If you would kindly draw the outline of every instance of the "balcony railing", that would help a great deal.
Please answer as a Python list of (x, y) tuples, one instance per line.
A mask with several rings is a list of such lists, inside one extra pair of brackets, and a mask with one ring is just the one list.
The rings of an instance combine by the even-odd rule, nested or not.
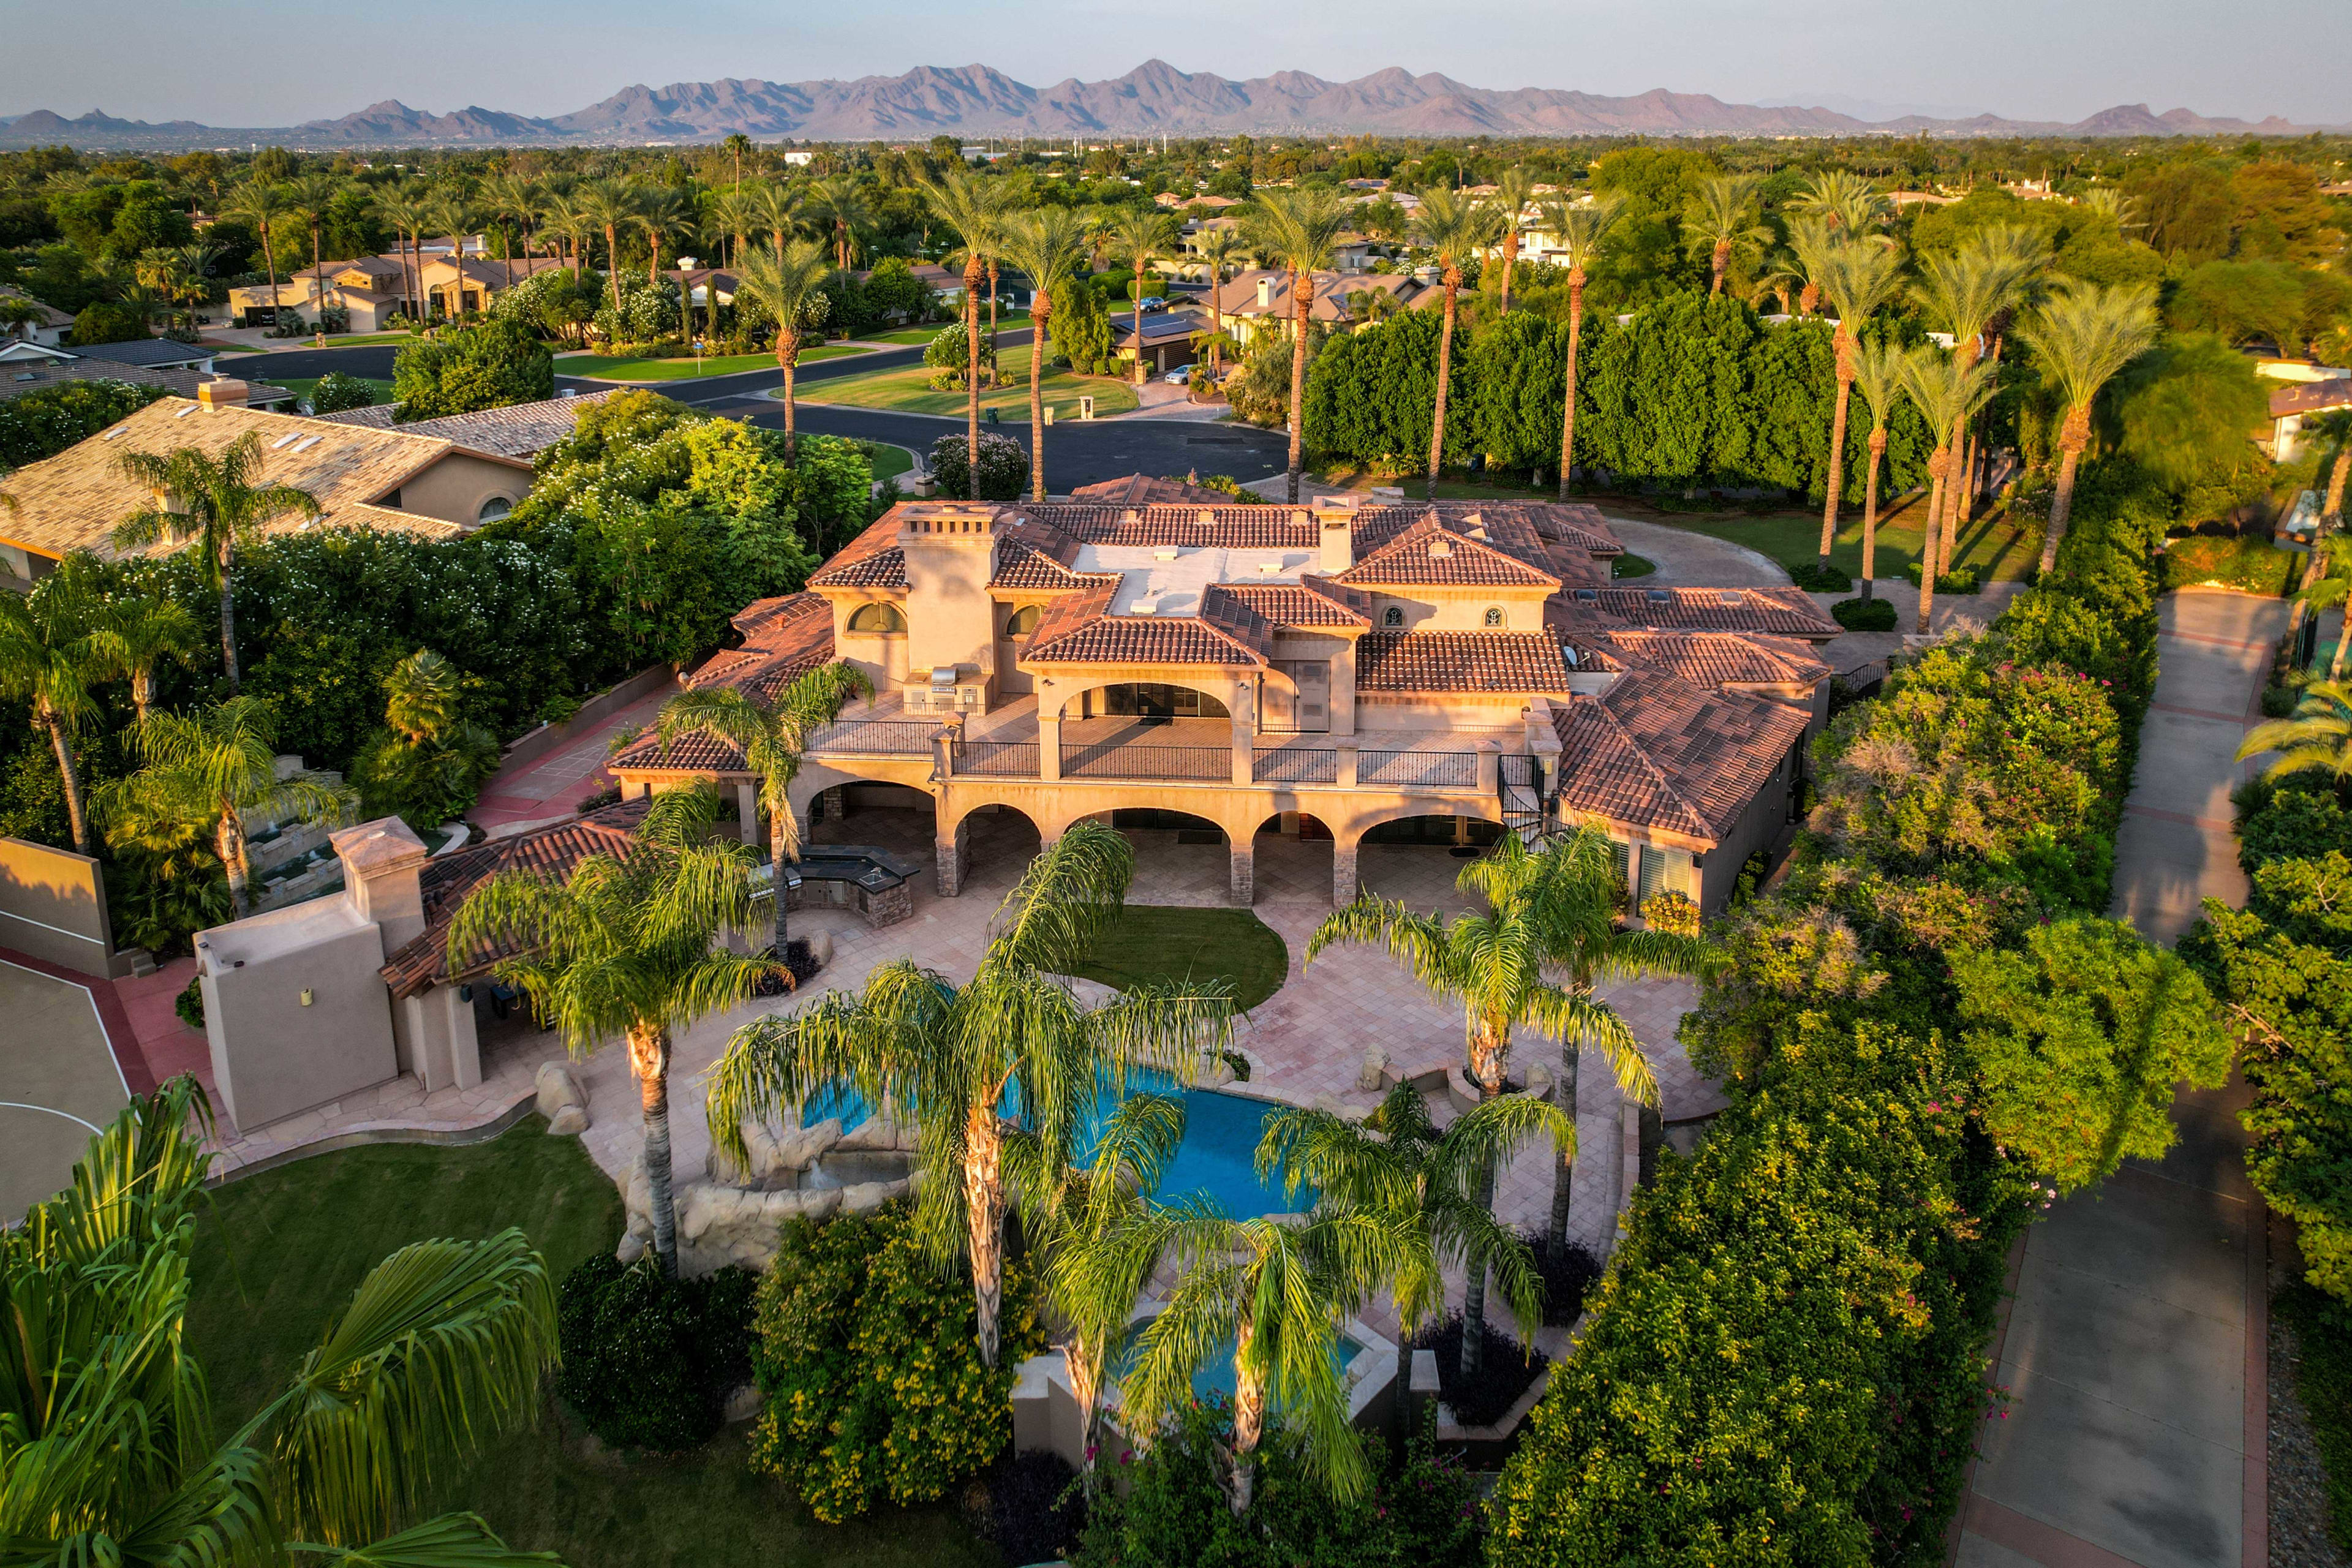
[(1025, 778), (1038, 778), (1040, 766), (1040, 745), (1034, 742), (976, 741), (959, 743), (954, 749), (951, 764), (954, 773), (961, 775)]
[(1336, 784), (1339, 776), (1339, 752), (1335, 750), (1294, 748), (1258, 750), (1254, 758), (1253, 777), (1257, 783), (1293, 784)]
[(1369, 787), (1465, 790), (1477, 787), (1478, 759), (1475, 753), (1411, 751), (1366, 751), (1360, 753), (1358, 775), (1359, 785)]
[(928, 755), (941, 726), (936, 721), (918, 720), (847, 720), (821, 727), (811, 734), (807, 747), (810, 752), (830, 752), (860, 755)]
[(1231, 782), (1234, 768), (1233, 752), (1230, 748), (1125, 745), (1100, 747), (1065, 742), (1061, 755), (1061, 775), (1066, 779), (1122, 779), (1216, 783)]

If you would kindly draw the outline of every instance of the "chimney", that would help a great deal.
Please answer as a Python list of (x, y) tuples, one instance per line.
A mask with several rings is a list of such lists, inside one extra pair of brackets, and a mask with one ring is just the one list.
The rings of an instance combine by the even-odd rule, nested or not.
[(220, 377), (200, 382), (197, 390), (199, 403), (207, 407), (247, 406), (249, 396), (249, 384), (242, 379)]
[(394, 816), (364, 823), (335, 832), (330, 839), (342, 865), (346, 888), (356, 914), (379, 927), (387, 956), (426, 929), (421, 898), (421, 872), (429, 857), (422, 842), (402, 819)]
[(1263, 276), (1256, 280), (1256, 304), (1261, 309), (1270, 309), (1272, 304), (1273, 279), (1269, 276)]
[(1352, 512), (1324, 512), (1319, 520), (1320, 570), (1331, 574), (1343, 573), (1352, 567)]

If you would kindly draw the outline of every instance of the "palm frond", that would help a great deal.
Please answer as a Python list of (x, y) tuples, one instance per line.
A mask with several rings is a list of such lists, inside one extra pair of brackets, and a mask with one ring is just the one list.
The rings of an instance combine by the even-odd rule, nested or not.
[(363, 1546), (350, 1549), (328, 1543), (291, 1542), (293, 1550), (315, 1553), (343, 1568), (508, 1568), (511, 1565), (561, 1563), (555, 1553), (520, 1552), (508, 1547), (478, 1514), (459, 1513), (443, 1516)]

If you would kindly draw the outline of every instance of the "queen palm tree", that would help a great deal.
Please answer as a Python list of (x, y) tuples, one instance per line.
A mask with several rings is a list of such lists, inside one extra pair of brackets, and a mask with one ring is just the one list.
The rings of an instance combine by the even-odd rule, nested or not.
[(1720, 174), (1705, 179), (1683, 212), (1683, 226), (1694, 244), (1704, 244), (1710, 248), (1711, 281), (1709, 294), (1720, 294), (1736, 253), (1762, 244), (1769, 233), (1755, 221), (1754, 210), (1759, 179), (1754, 174)]
[(136, 722), (144, 724), (152, 704), (154, 672), (167, 660), (184, 665), (201, 642), (201, 631), (194, 616), (183, 606), (169, 599), (142, 596), (93, 605), (91, 648), (103, 677), (124, 679), (130, 682)]
[[(2051, 571), (2066, 531), (2080, 458), (2089, 441), (2091, 409), (2100, 391), (2116, 374), (2151, 346), (2157, 334), (2154, 289), (2143, 285), (2066, 284), (2061, 284), (2021, 328), (2021, 334), (2059, 391), (2066, 410), (2058, 437), (2062, 458), (2041, 557), (2041, 571)], [(2340, 510), (2344, 465), (2340, 459), (2331, 489), (2331, 511)]]
[(1860, 596), (1866, 600), (1874, 596), (1874, 552), (1880, 474), (1888, 443), (1888, 423), (1903, 387), (1903, 352), (1886, 341), (1862, 345), (1855, 358), (1854, 385), (1861, 390), (1874, 421), (1868, 440)]
[(310, 492), (282, 483), (257, 482), (265, 458), (259, 433), (248, 431), (215, 458), (197, 447), (183, 447), (163, 456), (128, 451), (116, 458), (117, 473), (157, 497), (155, 506), (134, 512), (113, 527), (110, 539), (118, 549), (142, 549), (162, 540), (175, 543), (193, 540), (200, 549), (205, 583), (220, 595), (220, 633), (224, 671), (234, 691), (239, 679), (234, 638), (233, 599), (236, 549), (275, 521), (292, 516), (315, 519), (322, 509)]
[(340, 188), (335, 179), (322, 174), (311, 174), (298, 177), (287, 186), (287, 215), (308, 226), (311, 237), (313, 252), (312, 288), (316, 345), (323, 347), (323, 279), (321, 233), (324, 219)]
[(640, 197), (635, 187), (622, 178), (605, 178), (583, 185), (577, 201), (579, 211), (604, 237), (613, 307), (617, 317), (622, 307), (619, 287), (618, 238), (622, 229), (633, 224)]
[(1194, 1398), (1194, 1374), (1221, 1356), (1229, 1355), (1235, 1382), (1226, 1493), (1235, 1517), (1245, 1515), (1254, 1498), (1257, 1457), (1269, 1413), (1295, 1426), (1309, 1438), (1305, 1458), (1342, 1500), (1362, 1495), (1370, 1470), (1348, 1414), (1347, 1384), (1334, 1353), (1341, 1327), (1385, 1280), (1410, 1268), (1414, 1246), (1408, 1222), (1389, 1212), (1318, 1213), (1300, 1225), (1269, 1215), (1235, 1221), (1203, 1194), (1150, 1208), (1121, 1226), (1123, 1248), (1173, 1262), (1177, 1287), (1139, 1337), (1132, 1368), (1121, 1381), (1125, 1423), (1130, 1432), (1150, 1433)]
[(1570, 496), (1584, 289), (1588, 281), (1590, 266), (1604, 249), (1608, 235), (1622, 208), (1622, 197), (1616, 193), (1605, 193), (1582, 205), (1557, 196), (1539, 205), (1539, 220), (1567, 261), (1570, 309), (1558, 500), (1566, 503)]
[(924, 194), (938, 219), (955, 233), (961, 242), (963, 294), (962, 308), (968, 359), (967, 380), (967, 500), (978, 500), (981, 468), (979, 458), (980, 353), (978, 296), (986, 270), (986, 258), (994, 246), (1003, 216), (997, 188), (983, 184), (963, 168), (950, 169), (940, 181), (924, 183)]
[(1487, 202), (1497, 221), (1501, 269), (1500, 310), (1507, 314), (1510, 307), (1510, 296), (1521, 245), (1521, 220), (1534, 195), (1535, 177), (1525, 165), (1514, 164), (1505, 168), (1495, 182), (1496, 189)]
[(1848, 414), (1852, 390), (1857, 374), (1861, 329), (1870, 317), (1896, 299), (1904, 288), (1899, 258), (1892, 248), (1843, 240), (1828, 248), (1814, 277), (1839, 318), (1834, 335), (1836, 392), (1830, 447), (1823, 522), (1818, 554), (1821, 566), (1828, 567), (1834, 540), (1845, 462)]
[[(872, 697), (873, 684), (856, 666), (837, 660), (803, 674), (769, 701), (741, 689), (723, 686), (698, 687), (681, 692), (665, 703), (656, 731), (665, 749), (688, 732), (704, 731), (740, 751), (759, 786), (761, 808), (768, 817), (771, 863), (781, 896), (784, 868), (800, 858), (801, 838), (798, 817), (789, 796), (813, 732), (835, 721), (852, 696)], [(782, 896), (777, 899), (775, 943), (780, 952), (788, 937)]]
[(91, 680), (102, 678), (102, 660), (96, 642), (95, 606), (76, 583), (60, 573), (26, 596), (0, 593), (0, 692), (29, 707), (34, 726), (48, 734), (63, 784), (69, 827), (76, 850), (87, 857), (94, 852), (72, 736), (99, 708), (89, 689)]
[(1937, 584), (1955, 539), (1951, 518), (1958, 510), (1946, 502), (1956, 500), (1955, 446), (1967, 421), (1990, 396), (1993, 389), (1991, 367), (1980, 362), (1963, 363), (1958, 353), (1947, 354), (1931, 344), (1918, 345), (1903, 362), (1903, 387), (1927, 423), (1937, 443), (1927, 464), (1931, 483), (1921, 554), (1921, 590), (1916, 630), (1921, 636), (1928, 635)]
[(426, 1241), (399, 1250), (372, 1268), (277, 1394), (223, 1442), (214, 1436), (207, 1383), (184, 1333), (198, 1210), (213, 1159), (201, 1146), (211, 1127), (201, 1088), (184, 1076), (130, 1102), (76, 1163), (69, 1189), (35, 1207), (0, 1243), (0, 1289), (12, 1306), (0, 1319), (0, 1451), (9, 1561), (26, 1563), (101, 1563), (140, 1568), (184, 1563), (286, 1563), (296, 1553), (352, 1564), (513, 1568), (554, 1558), (512, 1552), (470, 1513), (409, 1522), (435, 1490), (478, 1462), (487, 1440), (532, 1420), (557, 1347), (556, 1312), (545, 1262), (518, 1229), (477, 1241)]
[[(754, 253), (743, 265), (738, 276), (736, 299), (753, 302), (775, 321), (777, 327), (775, 352), (782, 383), (787, 461), (797, 463), (795, 369), (802, 344), (801, 330), (813, 300), (828, 276), (828, 259), (823, 244), (813, 240), (794, 242), (779, 259)], [(739, 312), (738, 330), (744, 328)]]
[(137, 772), (102, 786), (95, 799), (99, 816), (207, 826), (238, 919), (250, 913), (247, 891), (250, 871), (244, 819), (254, 813), (324, 824), (346, 820), (357, 798), (352, 790), (303, 773), (282, 779), (277, 775), (277, 723), (273, 708), (259, 699), (241, 695), (191, 715), (152, 712), (134, 733), (133, 749), (143, 763)]
[[(1580, 850), (1556, 844), (1531, 852), (1507, 834), (1489, 855), (1466, 866), (1457, 880), (1462, 891), (1481, 896), (1488, 910), (1447, 921), (1367, 892), (1326, 918), (1307, 944), (1308, 965), (1334, 943), (1380, 942), (1433, 994), (1459, 1002), (1465, 1016), (1465, 1074), (1485, 1102), (1503, 1095), (1515, 1030), (1532, 1027), (1561, 1042), (1563, 1049), (1599, 1048), (1632, 1097), (1653, 1105), (1658, 1097), (1654, 1079), (1624, 1022), (1590, 988), (1601, 968), (1562, 984), (1547, 976), (1546, 967), (1568, 962), (1580, 952), (1595, 886)], [(1486, 1282), (1482, 1272), (1472, 1277), (1465, 1306), (1465, 1342), (1477, 1338), (1484, 1321)], [(1481, 1205), (1492, 1207), (1492, 1172), (1478, 1194)]]
[(1108, 826), (1081, 821), (1033, 860), (997, 915), (997, 932), (966, 986), (902, 959), (875, 969), (859, 994), (834, 992), (793, 1014), (761, 1018), (740, 1029), (709, 1075), (709, 1113), (715, 1147), (743, 1159), (745, 1119), (769, 1119), (844, 1084), (873, 1109), (919, 1129), (919, 1163), (931, 1175), (917, 1193), (916, 1226), (936, 1257), (965, 1256), (974, 1286), (979, 1351), (988, 1366), (997, 1364), (1008, 1181), (1004, 1151), (1013, 1136), (1030, 1139), (1026, 1168), (1038, 1191), (1056, 1191), (1071, 1166), (1076, 1135), (1102, 1087), (1123, 1093), (1128, 1073), (1144, 1068), (1189, 1082), (1207, 1052), (1221, 1050), (1231, 1037), (1232, 994), (1229, 983), (1143, 984), (1089, 1011), (1060, 977), (1078, 968), (1121, 911), (1133, 870), (1132, 846)]
[(677, 1272), (677, 1243), (668, 1118), (668, 1077), (674, 1032), (751, 998), (765, 981), (793, 982), (781, 961), (735, 954), (718, 943), (722, 933), (751, 923), (756, 848), (709, 834), (723, 814), (716, 789), (704, 785), (657, 794), (627, 854), (586, 856), (562, 879), (526, 869), (499, 872), (470, 893), (450, 926), (446, 952), (452, 972), (469, 972), (492, 953), (497, 978), (529, 994), (538, 1016), (559, 1028), (568, 1052), (583, 1058), (615, 1036), (624, 1040), (639, 1089), (654, 1249), (666, 1273)]
[(1196, 237), (1193, 249), (1206, 266), (1210, 286), (1209, 298), (1213, 326), (1210, 346), (1213, 371), (1220, 366), (1223, 343), (1222, 289), (1228, 268), (1244, 255), (1248, 247), (1236, 227), (1221, 227), (1206, 230)]
[[(1420, 1089), (1401, 1082), (1362, 1125), (1326, 1110), (1297, 1107), (1267, 1116), (1255, 1160), (1262, 1182), (1280, 1173), (1294, 1198), (1303, 1185), (1316, 1190), (1318, 1212), (1392, 1217), (1411, 1242), (1404, 1265), (1390, 1282), (1405, 1331), (1414, 1332), (1444, 1312), (1444, 1268), (1457, 1266), (1477, 1279), (1492, 1272), (1529, 1343), (1541, 1320), (1543, 1288), (1526, 1241), (1496, 1220), (1486, 1199), (1498, 1169), (1538, 1135), (1549, 1137), (1559, 1160), (1572, 1163), (1577, 1141), (1573, 1114), (1528, 1095), (1507, 1096), (1484, 1102), (1438, 1133)], [(1466, 1316), (1459, 1366), (1464, 1378), (1475, 1377), (1481, 1366), (1483, 1334), (1469, 1332)]]
[(1465, 263), (1495, 242), (1502, 216), (1497, 209), (1466, 197), (1447, 187), (1435, 186), (1423, 193), (1413, 226), (1416, 240), (1433, 252), (1441, 268), (1444, 300), (1426, 493), (1434, 501), (1442, 461), (1451, 367), (1451, 349)]
[(238, 187), (223, 209), (223, 216), (237, 218), (253, 226), (259, 237), (269, 287), (273, 319), (280, 301), (270, 236), (271, 226), (288, 212), (282, 198), (273, 185), (256, 178)]
[(1251, 249), (1265, 263), (1288, 272), (1293, 306), (1293, 360), (1288, 411), (1287, 502), (1297, 504), (1303, 463), (1303, 410), (1310, 313), (1315, 289), (1315, 274), (1331, 267), (1335, 245), (1347, 222), (1348, 205), (1340, 192), (1319, 187), (1259, 190), (1245, 211), (1241, 229)]
[(2276, 779), (2315, 771), (2330, 776), (2340, 802), (2352, 798), (2352, 688), (2334, 678), (2305, 687), (2292, 717), (2261, 724), (2246, 734), (2235, 755), (2241, 762), (2270, 751), (2281, 753), (2263, 770), (2263, 777)]
[(1054, 290), (1076, 276), (1087, 251), (1085, 220), (1070, 207), (1048, 207), (1007, 218), (1001, 242), (1005, 258), (1029, 278), (1032, 289), (1032, 358), (1030, 382), (1031, 481), (1033, 500), (1042, 504), (1046, 495), (1042, 381)]

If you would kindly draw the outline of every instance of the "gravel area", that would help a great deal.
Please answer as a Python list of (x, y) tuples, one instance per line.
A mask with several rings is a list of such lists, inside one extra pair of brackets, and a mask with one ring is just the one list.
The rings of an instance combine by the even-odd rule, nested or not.
[[(2299, 1338), (2287, 1314), (2278, 1311), (2275, 1301), (2268, 1318), (2268, 1508), (2270, 1568), (2352, 1568), (2352, 1558), (2338, 1549), (2329, 1534), (2325, 1474), (2307, 1411), (2298, 1393)], [(2271, 1274), (2273, 1289), (2285, 1282), (2274, 1247)]]

